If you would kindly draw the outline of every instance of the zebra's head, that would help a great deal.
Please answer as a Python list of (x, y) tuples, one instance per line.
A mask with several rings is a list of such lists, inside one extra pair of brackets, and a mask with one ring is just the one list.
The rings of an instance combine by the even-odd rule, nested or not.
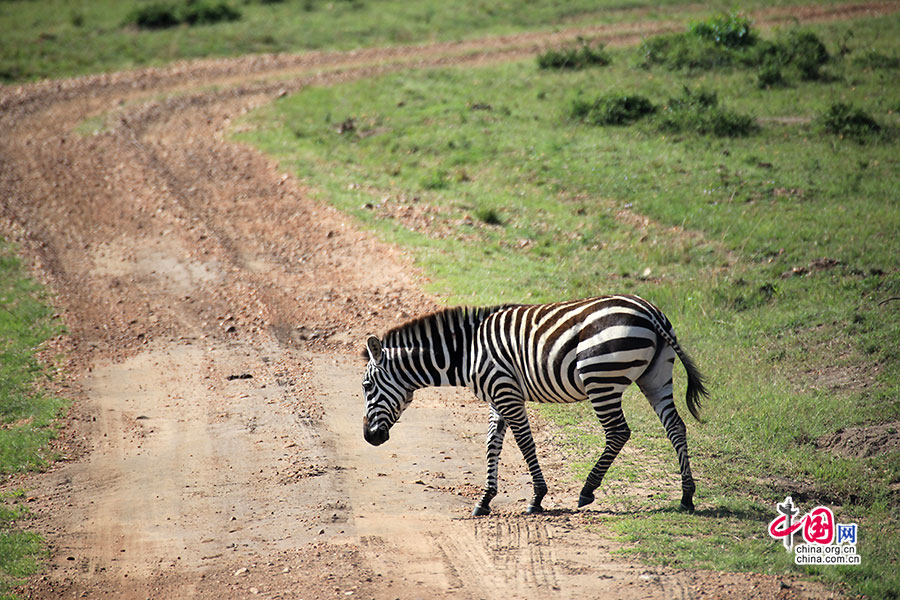
[(376, 337), (372, 336), (367, 339), (367, 348), (369, 359), (363, 381), (363, 387), (366, 400), (366, 408), (364, 418), (364, 437), (368, 443), (377, 446), (389, 440), (389, 430), (412, 401), (413, 390), (405, 386), (393, 376), (390, 363), (381, 341)]

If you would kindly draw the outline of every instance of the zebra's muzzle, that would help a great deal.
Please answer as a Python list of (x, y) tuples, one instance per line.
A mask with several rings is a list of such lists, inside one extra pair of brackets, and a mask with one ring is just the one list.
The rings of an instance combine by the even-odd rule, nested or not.
[(387, 426), (383, 425), (376, 428), (372, 428), (368, 427), (367, 423), (364, 423), (364, 437), (366, 441), (372, 445), (377, 446), (381, 445), (389, 439), (389, 430)]

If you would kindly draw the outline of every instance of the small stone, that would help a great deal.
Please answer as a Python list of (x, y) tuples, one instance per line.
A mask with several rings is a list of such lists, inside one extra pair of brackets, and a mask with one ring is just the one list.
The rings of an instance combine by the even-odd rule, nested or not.
[(234, 577), (238, 577), (245, 576), (249, 574), (249, 569), (245, 567), (244, 567), (237, 569), (233, 574)]

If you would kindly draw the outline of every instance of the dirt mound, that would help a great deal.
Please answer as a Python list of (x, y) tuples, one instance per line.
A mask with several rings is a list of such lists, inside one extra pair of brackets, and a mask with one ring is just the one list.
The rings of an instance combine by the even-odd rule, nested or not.
[(898, 432), (900, 428), (900, 420), (884, 424), (862, 427), (842, 428), (833, 433), (820, 437), (816, 442), (817, 448), (828, 450), (842, 456), (860, 458), (876, 456), (891, 452), (900, 451), (900, 436)]

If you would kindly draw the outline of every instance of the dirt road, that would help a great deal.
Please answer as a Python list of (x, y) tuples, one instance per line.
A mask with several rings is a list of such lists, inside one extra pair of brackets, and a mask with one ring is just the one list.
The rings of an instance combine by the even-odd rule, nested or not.
[[(674, 25), (658, 23), (518, 36), (421, 47), (211, 61), (0, 89), (0, 233), (20, 244), (35, 273), (51, 287), (69, 332), (56, 346), (70, 358), (64, 392), (77, 398), (59, 446), (67, 458), (45, 473), (9, 484), (29, 487), (36, 529), (50, 541), (50, 571), (30, 583), (26, 593), (35, 598), (558, 598), (821, 597), (827, 589), (779, 577), (653, 569), (621, 561), (601, 523), (604, 511), (616, 509), (610, 497), (583, 511), (574, 511), (577, 483), (567, 480), (565, 460), (547, 440), (538, 440), (552, 487), (546, 516), (521, 515), (530, 485), (511, 442), (503, 459), (503, 489), (489, 518), (468, 517), (482, 479), (486, 409), (461, 390), (434, 390), (420, 394), (385, 448), (369, 448), (362, 439), (359, 342), (367, 335), (437, 306), (406, 256), (354, 228), (343, 215), (310, 199), (302, 184), (253, 150), (225, 141), (232, 118), (290, 91), (405, 68), (504, 60), (527, 55), (540, 46), (585, 33), (624, 43)], [(827, 18), (898, 9), (897, 3), (805, 9), (809, 18)], [(79, 123), (103, 114), (100, 133), (79, 134)]]

